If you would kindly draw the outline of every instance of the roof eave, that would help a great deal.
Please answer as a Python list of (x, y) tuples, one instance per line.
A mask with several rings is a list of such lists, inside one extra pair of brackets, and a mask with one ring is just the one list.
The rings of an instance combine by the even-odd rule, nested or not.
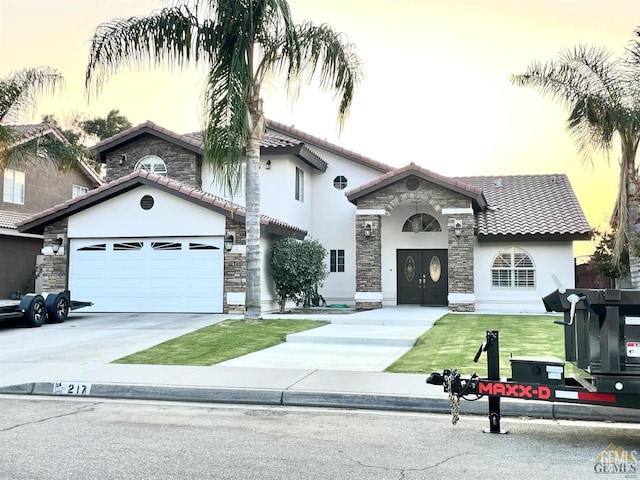
[(581, 241), (590, 240), (592, 235), (591, 231), (587, 232), (576, 232), (521, 234), (508, 233), (502, 234), (487, 234), (479, 233), (477, 236), (478, 242), (483, 243), (496, 242), (500, 243), (505, 242), (520, 242), (531, 241), (542, 242), (547, 241), (551, 242), (564, 241)]

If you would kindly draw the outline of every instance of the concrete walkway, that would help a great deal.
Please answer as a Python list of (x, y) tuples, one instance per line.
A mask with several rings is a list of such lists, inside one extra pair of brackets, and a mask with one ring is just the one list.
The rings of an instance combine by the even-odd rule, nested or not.
[[(307, 315), (303, 317), (332, 321), (329, 325), (289, 335), (283, 344), (220, 363), (218, 366), (260, 368), (294, 368), (357, 371), (382, 371), (407, 352), (421, 335), (429, 329), (437, 319), (449, 312), (445, 308), (390, 307), (388, 308), (350, 314), (342, 314), (323, 316)], [(280, 318), (276, 315), (266, 315), (267, 318)]]

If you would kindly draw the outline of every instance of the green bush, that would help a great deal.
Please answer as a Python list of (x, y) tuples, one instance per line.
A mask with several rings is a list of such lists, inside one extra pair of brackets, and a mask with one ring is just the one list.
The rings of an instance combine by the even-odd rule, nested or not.
[(297, 304), (309, 302), (311, 298), (319, 296), (318, 289), (328, 274), (325, 262), (326, 250), (318, 241), (312, 240), (301, 241), (289, 238), (285, 238), (277, 242), (272, 246), (269, 260), (272, 278), (274, 282), (281, 314), (284, 310), (287, 300), (296, 302)]

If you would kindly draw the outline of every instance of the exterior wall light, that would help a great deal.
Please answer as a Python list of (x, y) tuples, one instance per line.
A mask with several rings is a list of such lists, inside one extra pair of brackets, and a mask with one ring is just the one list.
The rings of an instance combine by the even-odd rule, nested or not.
[(54, 255), (57, 254), (60, 248), (63, 243), (63, 239), (60, 237), (56, 237), (58, 238), (53, 239), (51, 243), (52, 247), (52, 250)]
[(462, 233), (462, 223), (459, 221), (455, 221), (454, 226), (454, 233), (456, 237), (460, 237)]
[(371, 224), (367, 223), (363, 228), (363, 233), (365, 238), (370, 238), (372, 233), (372, 228)]
[(266, 170), (269, 170), (271, 167), (271, 160), (267, 160), (267, 161), (265, 165)]
[(233, 235), (229, 235), (225, 237), (224, 242), (224, 248), (226, 252), (230, 252), (232, 249), (234, 242), (234, 237)]
[(127, 158), (125, 154), (122, 155), (121, 154), (118, 161), (119, 165), (123, 165)]

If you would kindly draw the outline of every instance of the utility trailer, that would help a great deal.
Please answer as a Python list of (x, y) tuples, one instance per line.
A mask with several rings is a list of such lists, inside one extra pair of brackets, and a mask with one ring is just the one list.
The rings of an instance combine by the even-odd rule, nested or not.
[(609, 406), (640, 409), (640, 291), (624, 290), (582, 290), (560, 288), (542, 299), (547, 312), (564, 312), (563, 321), (554, 321), (564, 327), (565, 360), (572, 363), (580, 373), (565, 377), (564, 361), (553, 357), (510, 357), (512, 377), (500, 379), (499, 342), (499, 331), (487, 331), (485, 340), (475, 355), (474, 362), (478, 360), (484, 351), (487, 355), (487, 378), (481, 378), (474, 374), (464, 379), (455, 369), (432, 373), (427, 379), (427, 383), (442, 386), (449, 395), (454, 425), (458, 419), (460, 399), (475, 400), (487, 395), (489, 402), (489, 433), (500, 433), (500, 398), (509, 398)]
[(21, 319), (28, 325), (32, 327), (39, 327), (47, 320), (52, 323), (61, 323), (65, 321), (68, 315), (69, 311), (84, 307), (93, 305), (93, 302), (79, 301), (72, 301), (69, 290), (60, 292), (32, 293), (26, 294), (19, 300), (0, 300), (0, 321), (15, 319)]

